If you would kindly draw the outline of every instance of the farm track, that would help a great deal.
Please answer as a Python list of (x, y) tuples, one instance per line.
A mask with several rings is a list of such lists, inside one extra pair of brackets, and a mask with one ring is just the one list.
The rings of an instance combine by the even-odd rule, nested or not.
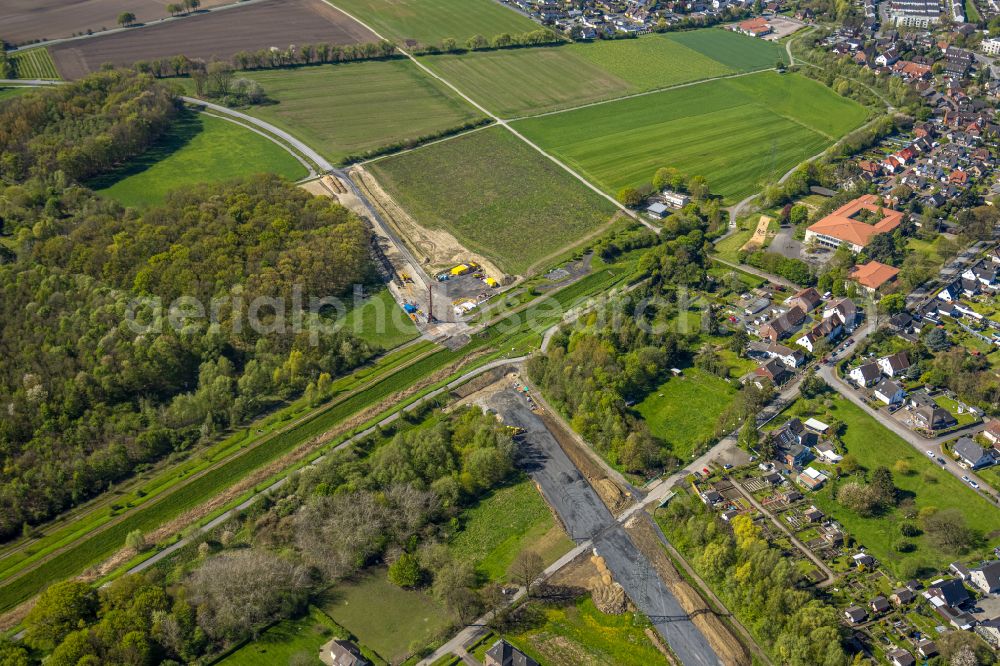
[[(6, 588), (39, 569), (52, 560), (127, 520), (133, 520), (145, 511), (152, 511), (162, 502), (187, 488), (193, 483), (267, 444), (276, 438), (285, 435), (314, 420), (340, 405), (441, 350), (437, 346), (433, 346), (397, 365), (392, 365), (385, 371), (377, 374), (363, 384), (340, 395), (335, 399), (260, 438), (253, 446), (238, 448), (231, 454), (187, 477), (181, 482), (169, 486), (148, 502), (143, 502), (135, 511), (125, 513), (87, 532), (82, 536), (53, 550), (7, 578), (0, 590), (0, 597)], [(114, 500), (113, 496), (92, 509), (96, 511), (104, 508)], [(9, 600), (2, 599), (0, 603), (9, 608)], [(80, 520), (81, 516), (74, 516), (73, 521)], [(93, 562), (88, 562), (83, 566), (90, 566)], [(413, 342), (403, 346), (412, 346)]]

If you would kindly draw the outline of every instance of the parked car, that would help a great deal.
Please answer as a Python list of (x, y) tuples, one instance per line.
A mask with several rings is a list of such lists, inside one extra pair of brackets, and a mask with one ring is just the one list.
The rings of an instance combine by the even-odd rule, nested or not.
[(971, 480), (968, 476), (964, 475), (960, 478), (965, 482), (970, 484)]
[(936, 456), (932, 450), (926, 450), (925, 452), (928, 457), (933, 458)]
[(946, 461), (943, 458), (939, 457), (938, 456), (937, 461), (940, 465), (944, 466), (946, 465)]
[(975, 481), (970, 479), (968, 482), (971, 487), (975, 489), (979, 489), (979, 484)]

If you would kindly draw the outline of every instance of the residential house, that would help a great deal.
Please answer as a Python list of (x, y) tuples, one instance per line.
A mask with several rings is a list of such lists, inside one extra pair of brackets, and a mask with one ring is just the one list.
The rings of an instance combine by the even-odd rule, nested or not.
[(844, 327), (851, 330), (856, 324), (858, 312), (855, 303), (849, 298), (844, 297), (835, 300), (827, 304), (823, 311), (823, 318), (827, 319), (835, 316), (839, 317)]
[(773, 386), (779, 386), (783, 384), (790, 378), (791, 374), (783, 363), (776, 358), (772, 358), (754, 370), (755, 378), (755, 384), (762, 389), (764, 385), (763, 380), (769, 381)]
[(905, 587), (894, 590), (889, 599), (897, 606), (902, 606), (910, 603), (916, 598), (916, 594), (911, 590)]
[(905, 351), (901, 351), (894, 354), (884, 357), (878, 359), (878, 367), (883, 373), (890, 377), (896, 377), (901, 375), (911, 366), (907, 355)]
[(899, 270), (891, 266), (875, 261), (871, 261), (865, 264), (854, 266), (848, 276), (848, 280), (856, 283), (860, 286), (869, 294), (873, 296), (882, 292), (896, 281)]
[(656, 219), (662, 219), (669, 213), (669, 208), (663, 203), (659, 202), (655, 202), (646, 207), (646, 213)]
[(538, 662), (525, 654), (503, 639), (500, 639), (493, 644), (485, 654), (484, 661), (484, 666), (539, 666)]
[(766, 347), (765, 352), (770, 358), (776, 358), (789, 368), (793, 369), (798, 367), (805, 362), (805, 356), (801, 351), (795, 350), (783, 345), (772, 342)]
[(962, 563), (957, 561), (949, 564), (949, 571), (955, 575), (959, 580), (965, 581), (969, 579), (971, 572), (969, 568)]
[(881, 375), (879, 368), (877, 363), (869, 361), (851, 370), (848, 375), (850, 379), (860, 386), (866, 388), (874, 385)]
[(806, 488), (813, 491), (817, 491), (824, 485), (827, 478), (826, 474), (812, 467), (808, 467), (797, 476), (797, 481)]
[(864, 567), (870, 568), (874, 566), (876, 562), (875, 559), (866, 553), (858, 553), (852, 556), (852, 560), (855, 566), (859, 568)]
[(892, 666), (912, 666), (916, 663), (914, 658), (910, 652), (902, 649), (896, 649), (887, 654), (889, 661)]
[(993, 453), (994, 449), (987, 451), (968, 436), (963, 436), (953, 445), (953, 452), (960, 462), (974, 470), (993, 465), (996, 461)]
[(819, 307), (822, 303), (822, 298), (818, 291), (814, 288), (810, 287), (799, 291), (787, 300), (787, 304), (791, 307), (799, 307), (803, 312), (808, 313)]
[(870, 605), (871, 610), (875, 613), (880, 614), (886, 613), (892, 608), (885, 596), (880, 595), (871, 600)]
[(996, 649), (1000, 649), (1000, 618), (992, 618), (979, 623), (977, 629), (977, 633), (985, 639), (991, 645)]
[(913, 410), (914, 421), (918, 428), (933, 431), (943, 430), (957, 425), (957, 421), (949, 411), (941, 407), (924, 391), (913, 393), (908, 396), (910, 406)]
[(886, 378), (877, 384), (873, 392), (873, 396), (880, 401), (887, 405), (893, 405), (900, 404), (905, 400), (906, 392), (902, 387), (890, 379)]
[(994, 560), (970, 571), (969, 580), (970, 584), (977, 588), (985, 594), (994, 594), (1000, 591), (1000, 560)]
[(842, 206), (829, 215), (807, 228), (805, 239), (806, 243), (814, 242), (833, 249), (846, 245), (855, 253), (860, 252), (866, 247), (875, 235), (891, 232), (899, 226), (903, 218), (903, 213), (884, 207), (876, 196), (868, 194), (860, 197)]
[(802, 514), (808, 522), (813, 523), (819, 522), (826, 516), (823, 512), (815, 506), (813, 505)]
[(713, 489), (710, 489), (700, 493), (700, 497), (705, 504), (709, 506), (714, 506), (720, 502), (724, 501), (724, 497), (717, 491)]
[(334, 639), (324, 647), (328, 654), (333, 666), (369, 666), (370, 662), (363, 656), (359, 648), (353, 643), (349, 641), (340, 639)]
[(938, 651), (936, 645), (932, 640), (924, 639), (917, 644), (917, 651), (920, 656), (925, 659), (928, 659), (937, 655)]
[(801, 324), (805, 317), (805, 313), (800, 307), (794, 306), (786, 312), (772, 319), (761, 326), (758, 333), (761, 338), (769, 339), (773, 342), (776, 342), (787, 337)]
[(956, 579), (940, 580), (934, 581), (928, 589), (924, 592), (924, 596), (935, 608), (943, 606), (947, 606), (956, 609), (960, 607), (970, 599), (970, 595), (960, 580)]
[(868, 615), (866, 610), (858, 606), (851, 606), (844, 611), (844, 615), (850, 624), (858, 624), (863, 622), (867, 619)]
[(843, 326), (839, 316), (835, 315), (834, 316), (823, 320), (796, 341), (797, 344), (806, 348), (809, 352), (813, 352), (815, 347), (822, 341), (832, 342), (843, 333)]
[(818, 443), (814, 448), (815, 451), (818, 457), (828, 463), (836, 463), (843, 459), (843, 456), (837, 453), (835, 446), (829, 442), (824, 441)]
[(996, 447), (1000, 442), (1000, 419), (991, 419), (982, 434), (990, 442)]

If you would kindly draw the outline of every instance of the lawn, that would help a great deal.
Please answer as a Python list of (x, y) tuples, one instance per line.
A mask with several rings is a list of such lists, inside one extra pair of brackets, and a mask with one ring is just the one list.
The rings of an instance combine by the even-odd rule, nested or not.
[(47, 49), (43, 47), (14, 52), (8, 55), (15, 65), (15, 78), (24, 79), (49, 79), (56, 80), (60, 78), (53, 61)]
[(247, 643), (242, 647), (216, 663), (222, 666), (269, 666), (277, 664), (306, 663), (320, 664), (318, 658), (319, 648), (337, 634), (337, 627), (324, 612), (311, 606), (308, 614), (301, 618), (281, 621), (264, 631), (256, 640)]
[(387, 288), (383, 288), (368, 298), (352, 307), (346, 314), (344, 322), (345, 329), (365, 341), (385, 349), (391, 349), (418, 336), (418, 330), (412, 321), (399, 306)]
[(273, 172), (291, 179), (307, 176), (307, 170), (285, 149), (268, 139), (232, 122), (203, 114), (184, 113), (150, 150), (130, 162), (120, 170), (91, 181), (88, 185), (100, 193), (128, 206), (143, 207), (163, 202), (168, 192), (188, 185), (229, 179), (258, 173)]
[(509, 567), (520, 551), (530, 549), (541, 555), (547, 566), (572, 548), (573, 543), (556, 523), (549, 508), (531, 480), (526, 478), (515, 484), (498, 490), (462, 514), (460, 531), (450, 543), (449, 548), (457, 560), (474, 563), (481, 578), (485, 580), (506, 581)]
[(956, 420), (959, 426), (963, 426), (968, 425), (977, 421), (977, 416), (971, 412), (966, 410), (960, 413), (959, 408), (959, 404), (953, 399), (943, 395), (935, 397), (935, 402), (941, 407), (948, 411)]
[(0, 87), (0, 103), (4, 100), (12, 98), (32, 89), (27, 87), (16, 87), (4, 88)]
[(246, 77), (258, 81), (269, 98), (275, 102), (244, 109), (247, 113), (286, 130), (336, 164), (351, 155), (358, 155), (396, 143), (434, 135), (482, 117), (479, 112), (408, 60), (360, 62), (240, 73)]
[(867, 112), (855, 102), (840, 97), (821, 84), (798, 75), (766, 72), (739, 78), (720, 80), (516, 122), (515, 127), (610, 194), (625, 186), (647, 184), (658, 167), (672, 165), (688, 175), (705, 175), (713, 192), (733, 202), (759, 189), (764, 183), (775, 180), (797, 164), (831, 145), (836, 139), (864, 122)]
[(493, 112), (503, 116), (530, 115), (718, 76), (771, 67), (784, 57), (784, 50), (770, 43), (715, 28), (688, 32), (646, 35), (635, 39), (578, 43), (566, 46), (434, 56), (422, 59), (425, 63)]
[(381, 184), (418, 223), (429, 228), (444, 228), (465, 246), (490, 258), (504, 271), (520, 274), (542, 259), (582, 240), (605, 227), (615, 210), (612, 204), (587, 188), (562, 169), (502, 128), (495, 127), (371, 163), (368, 167)]
[(493, 0), (332, 0), (331, 3), (369, 26), (383, 37), (402, 43), (407, 40), (415, 40), (423, 45), (436, 45), (446, 38), (453, 38), (462, 43), (479, 33), (489, 39), (501, 33), (523, 33), (539, 29), (539, 24)]
[(643, 666), (666, 663), (665, 659), (645, 634), (644, 630), (649, 624), (645, 618), (631, 613), (620, 615), (607, 615), (598, 611), (589, 595), (573, 603), (561, 606), (532, 603), (537, 620), (529, 626), (516, 629), (504, 637), (542, 664), (557, 666), (576, 666), (612, 664), (619, 666)]
[(634, 407), (648, 424), (653, 434), (670, 445), (672, 453), (682, 460), (688, 460), (698, 446), (713, 436), (719, 415), (724, 412), (737, 394), (736, 386), (722, 379), (695, 367), (683, 369), (683, 376), (672, 377), (653, 391), (641, 402)]
[[(933, 462), (928, 457), (905, 442), (855, 405), (839, 397), (832, 400), (832, 407), (827, 414), (818, 416), (822, 421), (840, 420), (847, 426), (842, 439), (848, 452), (856, 458), (862, 467), (872, 471), (879, 466), (893, 467), (897, 460), (905, 460), (912, 471), (908, 474), (894, 473), (894, 482), (904, 495), (912, 498), (917, 508), (932, 506), (941, 509), (958, 509), (963, 513), (969, 526), (986, 535), (1000, 528), (1000, 519), (995, 508)], [(883, 516), (864, 518), (842, 507), (833, 497), (834, 488), (832, 484), (810, 497), (822, 510), (840, 521), (849, 532), (889, 569), (900, 574), (903, 562), (911, 562), (915, 565), (944, 569), (959, 554), (942, 552), (924, 535), (912, 538), (917, 548), (911, 553), (898, 553), (891, 546), (898, 534), (895, 527), (903, 519), (898, 510)], [(996, 545), (999, 540), (994, 537), (991, 544)]]
[(416, 649), (430, 644), (451, 625), (448, 612), (427, 593), (416, 590), (405, 590), (390, 583), (387, 579), (385, 569), (373, 569), (355, 581), (338, 585), (328, 593), (329, 598), (321, 604), (323, 610), (339, 624), (356, 636), (365, 645), (373, 650), (385, 660), (398, 663)]
[(732, 263), (739, 263), (738, 256), (740, 249), (752, 238), (754, 231), (753, 227), (746, 229), (739, 229), (724, 239), (714, 244), (715, 252), (719, 257)]

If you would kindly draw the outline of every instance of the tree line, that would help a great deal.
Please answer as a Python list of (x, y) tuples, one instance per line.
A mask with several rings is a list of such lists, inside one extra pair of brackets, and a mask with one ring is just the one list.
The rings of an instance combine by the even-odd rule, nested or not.
[(567, 43), (567, 39), (554, 31), (544, 28), (521, 33), (501, 33), (489, 38), (479, 34), (469, 38), (463, 44), (453, 38), (445, 38), (439, 44), (419, 46), (412, 51), (417, 54), (423, 54), (460, 53), (474, 51), (498, 50)]

